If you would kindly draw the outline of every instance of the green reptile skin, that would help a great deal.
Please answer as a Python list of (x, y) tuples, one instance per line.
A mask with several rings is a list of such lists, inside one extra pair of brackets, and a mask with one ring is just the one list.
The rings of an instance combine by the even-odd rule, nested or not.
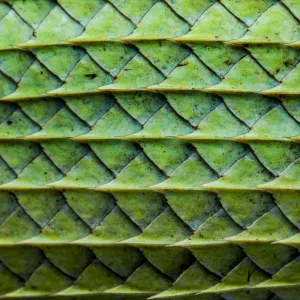
[(0, 0), (0, 299), (58, 299), (125, 300), (129, 299), (238, 300), (300, 300), (300, 90), (300, 0), (14, 0)]

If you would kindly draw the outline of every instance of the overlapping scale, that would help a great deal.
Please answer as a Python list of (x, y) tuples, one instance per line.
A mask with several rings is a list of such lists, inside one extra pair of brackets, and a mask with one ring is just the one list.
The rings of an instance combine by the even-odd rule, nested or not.
[(220, 0), (85, 0), (2, 0), (0, 7), (0, 298), (106, 299), (119, 300), (123, 299), (276, 300), (298, 300), (300, 291), (299, 264), (300, 229), (300, 97), (300, 7), (297, 0)]

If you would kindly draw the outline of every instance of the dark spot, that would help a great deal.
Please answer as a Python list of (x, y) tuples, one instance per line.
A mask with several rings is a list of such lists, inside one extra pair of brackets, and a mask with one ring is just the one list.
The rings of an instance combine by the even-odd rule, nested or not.
[(184, 63), (182, 63), (178, 64), (178, 67), (182, 67), (183, 66), (188, 65), (188, 62)]
[(93, 79), (97, 77), (97, 74), (91, 73), (93, 74), (85, 74), (84, 76), (90, 79)]
[(13, 122), (10, 120), (8, 120), (6, 121), (7, 125), (11, 125)]

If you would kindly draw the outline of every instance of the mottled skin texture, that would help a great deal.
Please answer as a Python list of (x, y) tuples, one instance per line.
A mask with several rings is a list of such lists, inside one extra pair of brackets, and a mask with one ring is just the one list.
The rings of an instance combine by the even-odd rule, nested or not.
[(298, 0), (84, 0), (0, 0), (0, 299), (81, 299), (122, 300), (126, 299), (247, 300), (298, 300), (300, 291), (300, 267), (298, 253), (300, 246), (300, 98), (300, 5)]

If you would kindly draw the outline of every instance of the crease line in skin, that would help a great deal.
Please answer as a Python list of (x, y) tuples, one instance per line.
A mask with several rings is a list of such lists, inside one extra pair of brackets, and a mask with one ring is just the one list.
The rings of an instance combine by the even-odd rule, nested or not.
[[(236, 15), (229, 9), (228, 8), (222, 1), (223, 0), (218, 0), (217, 3), (218, 3), (232, 16), (236, 19), (239, 20), (240, 23), (244, 24), (247, 29), (249, 28), (249, 25), (246, 24), (245, 21), (244, 21), (239, 17)], [(252, 24), (257, 21), (255, 20)], [(244, 36), (246, 33), (243, 35)]]
[[(1, 19), (1, 20), (7, 16), (7, 14), (11, 12), (12, 11), (29, 27), (33, 30), (31, 37), (30, 39), (29, 37), (29, 41), (31, 39), (33, 35), (36, 30), (35, 28), (22, 17), (16, 9), (14, 9), (12, 4), (11, 4), (7, 1), (3, 4), (5, 4), (10, 7), (10, 11), (6, 12), (8, 13), (4, 15)], [(39, 23), (37, 28), (39, 27), (41, 23), (44, 19)], [(1, 0), (0, 3), (2, 3)], [(52, 10), (53, 9), (49, 10), (52, 11)], [(49, 14), (48, 12), (47, 16)]]
[[(22, 287), (19, 288), (24, 288), (25, 285), (27, 281), (26, 278), (24, 278), (17, 273), (15, 272), (10, 268), (7, 265), (4, 261), (0, 259), (0, 267), (1, 265), (1, 264), (10, 272), (20, 281), (22, 282)], [(8, 293), (3, 295), (2, 293), (1, 297), (5, 298), (5, 295)], [(31, 273), (30, 277), (32, 275)], [(17, 290), (19, 289), (18, 287)]]
[(189, 22), (186, 18), (181, 15), (173, 8), (169, 2), (165, 0), (160, 0), (162, 1), (158, 1), (165, 4), (169, 9), (170, 10), (179, 18), (185, 23), (189, 26), (189, 31), (190, 29), (193, 25), (193, 24)]
[(103, 7), (107, 5), (107, 4), (111, 5), (114, 9), (115, 10), (123, 16), (121, 17), (123, 17), (132, 24), (134, 28), (132, 32), (129, 34), (132, 34), (136, 28), (137, 25), (126, 15), (120, 10), (117, 7), (111, 0), (106, 0), (107, 2)]
[(288, 11), (292, 17), (296, 20), (299, 25), (300, 21), (300, 20), (291, 9), (284, 1), (285, 0), (279, 0), (279, 2), (287, 11), (288, 9)]

